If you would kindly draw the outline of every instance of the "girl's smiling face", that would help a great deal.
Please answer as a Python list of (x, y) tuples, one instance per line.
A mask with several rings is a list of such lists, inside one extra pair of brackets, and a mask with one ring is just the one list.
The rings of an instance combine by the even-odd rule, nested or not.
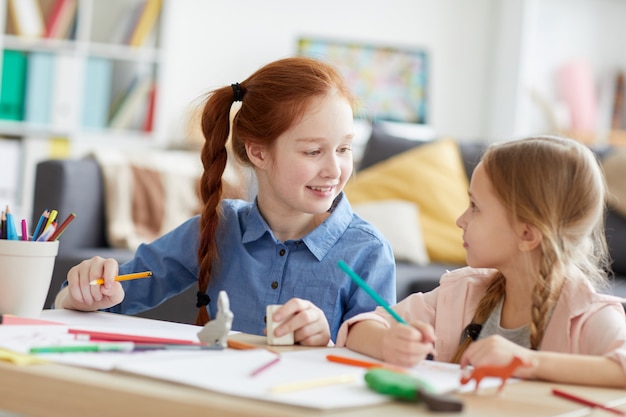
[(301, 120), (280, 136), (266, 155), (269, 156), (257, 172), (259, 179), (259, 203), (264, 205), (263, 211), (271, 210), (275, 213), (293, 214), (299, 213), (319, 214), (327, 211), (336, 197), (344, 187), (353, 170), (353, 158), (351, 149), (354, 133), (352, 108), (345, 98), (335, 93), (330, 93), (311, 101)]

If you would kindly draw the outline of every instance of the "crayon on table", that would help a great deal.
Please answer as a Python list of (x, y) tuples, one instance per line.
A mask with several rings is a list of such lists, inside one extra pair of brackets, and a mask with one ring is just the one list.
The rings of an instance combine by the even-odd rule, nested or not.
[(622, 411), (614, 408), (608, 407), (602, 404), (571, 394), (555, 388), (552, 390), (552, 394), (571, 401), (593, 408), (596, 408), (619, 415), (624, 415), (626, 414)]
[(341, 375), (324, 378), (315, 379), (282, 384), (273, 386), (270, 390), (273, 393), (286, 393), (322, 387), (334, 385), (352, 383), (357, 381), (358, 376), (354, 374), (348, 374), (346, 375)]
[(30, 354), (56, 353), (67, 353), (90, 352), (127, 352), (133, 350), (135, 345), (133, 342), (124, 342), (112, 343), (100, 343), (80, 345), (62, 345), (40, 346), (30, 347)]
[(256, 376), (274, 365), (279, 363), (280, 361), (280, 356), (277, 356), (277, 357), (257, 368), (250, 373), (250, 377)]
[[(146, 271), (144, 272), (134, 273), (122, 275), (119, 275), (114, 278), (115, 281), (122, 281), (131, 280), (150, 277), (153, 275), (151, 271)], [(104, 285), (104, 278), (100, 278), (95, 280), (90, 281), (89, 285)]]
[(397, 372), (405, 373), (407, 371), (405, 369), (388, 364), (383, 363), (379, 362), (374, 362), (341, 356), (330, 354), (326, 356), (327, 360), (333, 362), (348, 365), (361, 367), (369, 369), (372, 368), (379, 368), (391, 370)]

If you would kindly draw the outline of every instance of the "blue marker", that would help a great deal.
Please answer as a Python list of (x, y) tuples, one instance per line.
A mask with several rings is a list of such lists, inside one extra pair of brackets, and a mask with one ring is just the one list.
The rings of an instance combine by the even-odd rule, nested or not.
[(407, 324), (405, 320), (400, 317), (394, 310), (392, 310), (388, 303), (381, 297), (353, 270), (342, 260), (338, 260), (338, 265), (349, 277), (371, 297), (378, 305), (382, 307), (390, 314), (400, 323)]

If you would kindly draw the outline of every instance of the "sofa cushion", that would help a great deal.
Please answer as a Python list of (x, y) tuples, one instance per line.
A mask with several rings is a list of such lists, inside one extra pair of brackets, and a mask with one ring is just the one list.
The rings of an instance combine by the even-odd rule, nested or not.
[(413, 202), (419, 207), (421, 223), (426, 247), (431, 261), (461, 265), (465, 263), (465, 252), (462, 246), (461, 230), (456, 226), (456, 219), (465, 210), (469, 203), (468, 192), (469, 185), (457, 143), (450, 139), (443, 139), (424, 144), (395, 156), (359, 172), (349, 181), (344, 190), (353, 204), (374, 201), (397, 199)]
[(403, 152), (413, 148), (430, 142), (432, 138), (422, 139), (410, 139), (403, 137), (396, 136), (392, 130), (389, 130), (388, 125), (377, 123), (373, 123), (370, 136), (368, 140), (358, 167), (360, 171), (377, 163)]
[(389, 241), (392, 247), (395, 259), (399, 261), (407, 261), (419, 265), (429, 264), (429, 258), (425, 246), (419, 218), (419, 209), (415, 203), (399, 200), (384, 200), (378, 201), (353, 204), (353, 211), (374, 225)]

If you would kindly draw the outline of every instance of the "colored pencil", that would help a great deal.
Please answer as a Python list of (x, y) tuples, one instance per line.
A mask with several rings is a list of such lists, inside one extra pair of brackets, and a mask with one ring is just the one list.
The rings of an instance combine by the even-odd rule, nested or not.
[(252, 377), (256, 376), (269, 368), (274, 365), (280, 362), (280, 356), (277, 356), (277, 357), (259, 367), (251, 372), (250, 375)]
[(48, 239), (48, 241), (53, 241), (58, 239), (59, 237), (65, 230), (70, 223), (76, 217), (75, 213), (70, 213), (66, 219), (61, 224), (56, 230)]
[(565, 392), (555, 388), (552, 390), (552, 394), (571, 401), (593, 408), (596, 408), (619, 415), (626, 415), (623, 411), (605, 406), (604, 405), (578, 396), (570, 393)]
[(49, 225), (48, 225), (40, 235), (37, 240), (43, 242), (47, 241), (50, 236), (55, 232), (57, 226), (56, 222), (53, 222)]
[(368, 369), (373, 368), (381, 368), (403, 373), (407, 371), (402, 368), (393, 366), (378, 362), (373, 362), (335, 355), (327, 355), (326, 357), (328, 361), (354, 366), (363, 367)]
[[(122, 281), (138, 279), (143, 278), (147, 278), (152, 276), (152, 271), (146, 271), (144, 272), (134, 273), (122, 275), (119, 275), (114, 278), (115, 281)], [(104, 285), (104, 279), (100, 278), (95, 280), (90, 281), (90, 285)]]
[(49, 216), (49, 210), (45, 209), (39, 219), (34, 232), (33, 231), (32, 240), (36, 241), (43, 230), (43, 227), (45, 223), (46, 223)]
[(382, 297), (375, 292), (363, 279), (342, 260), (338, 261), (338, 266), (360, 287), (380, 306), (382, 307), (400, 323), (407, 324), (405, 320), (396, 313)]
[(8, 205), (7, 205), (5, 214), (6, 218), (5, 219), (6, 227), (5, 238), (8, 240), (18, 240), (18, 237), (16, 228), (14, 220), (12, 213), (11, 213)]
[(270, 388), (271, 393), (286, 393), (322, 387), (340, 384), (345, 384), (355, 382), (357, 379), (357, 375), (351, 374), (315, 379), (277, 385)]
[(227, 346), (232, 349), (243, 350), (256, 349), (260, 347), (246, 343), (231, 339), (227, 339)]

